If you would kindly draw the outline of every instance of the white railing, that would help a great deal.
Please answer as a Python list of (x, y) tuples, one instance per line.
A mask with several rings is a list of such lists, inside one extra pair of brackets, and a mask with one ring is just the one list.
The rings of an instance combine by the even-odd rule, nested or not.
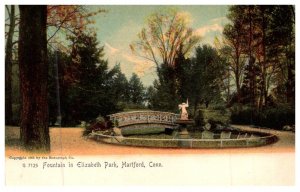
[(132, 112), (127, 112), (117, 113), (109, 115), (111, 121), (118, 125), (118, 127), (121, 127), (135, 124), (148, 123), (155, 123), (164, 124), (175, 125), (175, 122), (179, 115), (174, 113), (157, 111), (130, 111)]

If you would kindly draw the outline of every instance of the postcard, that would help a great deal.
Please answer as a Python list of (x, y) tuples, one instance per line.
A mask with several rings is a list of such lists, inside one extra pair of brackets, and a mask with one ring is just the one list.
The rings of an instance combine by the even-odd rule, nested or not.
[(5, 186), (198, 186), (295, 186), (295, 40), (295, 5), (5, 5)]

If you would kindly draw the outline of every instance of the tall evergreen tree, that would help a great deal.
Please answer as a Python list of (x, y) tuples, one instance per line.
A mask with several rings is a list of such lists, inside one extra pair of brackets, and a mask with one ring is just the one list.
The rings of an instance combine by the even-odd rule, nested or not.
[(225, 75), (225, 66), (224, 62), (215, 49), (208, 45), (205, 45), (196, 47), (196, 53), (194, 58), (192, 58), (191, 65), (189, 71), (190, 81), (189, 79), (189, 84), (191, 92), (189, 97), (193, 105), (194, 113), (195, 113), (197, 108), (199, 104), (205, 104), (206, 107), (215, 100), (220, 98), (221, 90), (220, 86), (223, 79)]
[(122, 105), (129, 101), (130, 88), (129, 83), (124, 73), (121, 72), (120, 64), (118, 64), (110, 71), (114, 74), (111, 79), (110, 77), (111, 84), (112, 90), (111, 88), (110, 95), (111, 93), (110, 97), (114, 99), (116, 104)]
[(145, 89), (140, 79), (137, 75), (138, 74), (133, 73), (129, 81), (129, 98), (131, 103), (136, 104), (142, 104), (144, 100), (144, 89)]
[(73, 124), (79, 123), (80, 120), (88, 121), (96, 118), (99, 114), (103, 116), (118, 111), (117, 104), (111, 96), (112, 84), (112, 78), (115, 74), (115, 70), (108, 70), (108, 62), (102, 59), (103, 55), (103, 47), (100, 48), (95, 35), (81, 33), (76, 36), (71, 37), (72, 45), (72, 51), (71, 55), (72, 59), (72, 65), (76, 67), (72, 74), (75, 78), (74, 84), (70, 88), (68, 92), (68, 115), (72, 117), (75, 120)]

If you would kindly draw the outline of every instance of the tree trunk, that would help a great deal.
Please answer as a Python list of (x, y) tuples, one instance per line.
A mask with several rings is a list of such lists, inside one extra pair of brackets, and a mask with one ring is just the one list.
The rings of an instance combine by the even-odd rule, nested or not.
[(209, 103), (209, 101), (205, 101), (205, 108), (208, 109)]
[(240, 82), (240, 78), (239, 71), (238, 69), (235, 73), (235, 75), (236, 79), (235, 77), (236, 82), (237, 96), (237, 102), (240, 103), (241, 103), (241, 93)]
[(47, 48), (46, 29), (47, 11), (46, 6), (23, 6), (19, 6), (20, 10), (19, 44), (19, 60), (20, 82), (22, 104), (20, 128), (21, 127), (20, 133), (21, 137), (21, 141), (26, 149), (30, 150), (49, 151), (50, 149), (50, 142), (48, 122), (48, 113), (47, 90), (48, 64), (47, 66)]
[(194, 105), (193, 109), (194, 108), (193, 116), (194, 116), (195, 118), (198, 104), (198, 98), (195, 98)]
[(241, 79), (240, 70), (241, 70), (240, 67), (241, 63), (240, 65), (240, 57), (239, 46), (235, 46), (235, 67), (234, 72), (236, 83), (235, 81), (236, 85), (237, 97), (237, 102), (240, 103), (241, 103), (241, 92), (240, 77)]
[(227, 76), (227, 84), (228, 82), (227, 89), (227, 102), (226, 100), (227, 107), (230, 103), (230, 73), (228, 69)]
[(5, 59), (5, 123), (6, 125), (11, 124), (12, 124), (12, 56), (13, 42), (13, 38), (15, 27), (15, 6), (11, 4), (11, 8), (9, 16), (10, 22), (6, 45), (6, 47), (5, 52), (6, 50)]
[(286, 99), (287, 103), (291, 103), (293, 104), (294, 99), (294, 95), (293, 90), (294, 86), (295, 86), (293, 82), (293, 75), (292, 71), (293, 67), (291, 64), (291, 59), (288, 58), (287, 61), (288, 65), (287, 70), (287, 75), (286, 90), (287, 90), (286, 93)]
[(261, 44), (262, 52), (262, 57), (263, 61), (260, 63), (262, 64), (261, 67), (262, 68), (261, 72), (261, 81), (262, 79), (261, 86), (261, 91), (259, 107), (260, 111), (266, 104), (267, 96), (268, 95), (266, 85), (267, 68), (267, 64), (266, 47), (266, 28), (267, 28), (265, 12), (265, 8), (264, 6), (260, 6), (262, 18), (261, 28), (262, 34), (262, 40)]
[(257, 92), (256, 77), (255, 68), (254, 66), (255, 62), (255, 58), (253, 55), (253, 30), (254, 32), (253, 25), (253, 5), (249, 5), (248, 8), (248, 16), (249, 24), (248, 45), (248, 49), (249, 65), (251, 62), (252, 69), (254, 69), (250, 71), (252, 71), (250, 83), (251, 97), (250, 95), (252, 108), (254, 108), (257, 112), (258, 107), (257, 102)]

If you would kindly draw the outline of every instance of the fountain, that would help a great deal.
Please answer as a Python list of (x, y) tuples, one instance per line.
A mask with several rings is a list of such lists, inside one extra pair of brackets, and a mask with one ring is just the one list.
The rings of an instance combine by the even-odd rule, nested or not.
[(191, 132), (188, 131), (188, 126), (193, 126), (195, 121), (189, 118), (186, 108), (189, 107), (188, 102), (177, 105), (181, 111), (180, 115), (173, 113), (158, 111), (135, 111), (118, 113), (109, 115), (110, 119), (115, 125), (111, 130), (101, 131), (94, 131), (90, 134), (91, 138), (101, 142), (113, 144), (146, 147), (175, 148), (212, 148), (245, 147), (253, 147), (265, 145), (273, 143), (277, 141), (277, 136), (264, 132), (244, 131), (231, 127), (227, 127), (215, 130), (211, 130), (210, 124), (207, 124), (203, 127), (204, 131), (199, 130)]
[(180, 118), (175, 121), (175, 123), (179, 125), (179, 133), (180, 135), (184, 135), (188, 136), (189, 134), (187, 130), (187, 126), (190, 125), (194, 124), (194, 120), (188, 118), (188, 113), (186, 109), (188, 106), (189, 108), (188, 100), (188, 98), (186, 103), (183, 103), (178, 105), (179, 109), (180, 110), (181, 110)]

